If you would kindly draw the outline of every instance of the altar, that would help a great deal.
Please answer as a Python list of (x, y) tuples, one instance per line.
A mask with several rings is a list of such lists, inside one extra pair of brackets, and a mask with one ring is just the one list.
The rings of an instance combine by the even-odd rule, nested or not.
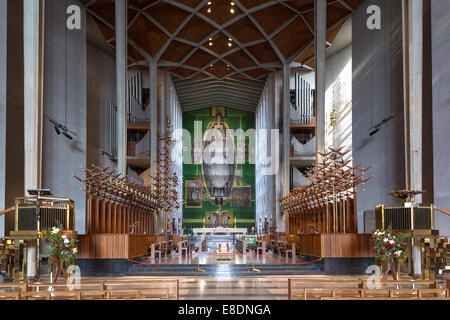
[(203, 234), (247, 234), (247, 228), (231, 228), (218, 227), (214, 228), (193, 228), (193, 233), (194, 235)]

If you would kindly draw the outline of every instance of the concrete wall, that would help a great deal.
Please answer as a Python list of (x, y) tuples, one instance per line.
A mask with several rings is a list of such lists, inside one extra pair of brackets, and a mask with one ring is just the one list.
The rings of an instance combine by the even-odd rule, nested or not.
[[(43, 149), (42, 186), (51, 190), (55, 195), (68, 197), (75, 201), (75, 229), (82, 234), (85, 230), (86, 195), (81, 190), (81, 186), (71, 175), (84, 176), (80, 166), (86, 166), (86, 29), (85, 14), (82, 12), (82, 30), (67, 30), (66, 25), (66, 12), (67, 6), (74, 4), (81, 6), (81, 1), (75, 0), (47, 0), (45, 8), (45, 52), (44, 75), (44, 111), (43, 134)], [(50, 117), (76, 133), (76, 137), (71, 141), (61, 135), (57, 135), (53, 127), (46, 117)]]
[[(282, 110), (283, 94), (283, 76), (282, 71), (278, 71), (274, 73), (273, 93), (270, 102), (273, 106), (273, 121), (272, 125), (274, 129), (279, 129), (280, 135), (278, 145), (280, 146), (280, 150), (278, 160), (278, 170), (275, 176), (275, 200), (280, 199), (283, 195), (283, 163), (282, 158), (283, 138), (282, 134), (283, 116)], [(279, 201), (276, 201), (275, 206), (273, 217), (273, 227), (275, 227), (277, 232), (284, 232), (286, 223), (285, 222), (285, 216), (282, 216), (281, 209)]]
[[(279, 161), (272, 152), (272, 145), (278, 148), (279, 146), (276, 140), (272, 141), (271, 130), (274, 129), (274, 100), (273, 98), (275, 86), (275, 74), (271, 73), (268, 78), (264, 89), (261, 96), (260, 101), (255, 113), (256, 121), (256, 148), (255, 152), (256, 164), (255, 170), (256, 218), (256, 228), (258, 232), (262, 232), (266, 220), (268, 224), (276, 222), (276, 211), (277, 203), (275, 195), (275, 175), (271, 174), (268, 169), (276, 166), (273, 161)], [(267, 169), (267, 173), (262, 171)]]
[[(450, 146), (449, 142), (450, 132), (450, 92), (449, 88), (450, 80), (450, 64), (448, 58), (450, 50), (450, 1), (446, 0), (431, 0), (432, 48), (432, 67), (433, 103), (432, 107), (433, 115), (433, 136), (434, 144), (433, 148), (434, 168), (434, 201), (436, 205), (445, 209), (450, 210), (450, 189), (449, 185), (450, 177)], [(450, 217), (440, 213), (436, 213), (436, 225), (442, 235), (450, 235)]]
[(104, 151), (109, 152), (109, 116), (109, 106), (111, 101), (116, 106), (116, 96), (115, 63), (115, 59), (105, 52), (91, 43), (87, 43), (87, 48), (87, 142), (87, 162), (88, 166), (93, 164), (100, 167), (106, 167), (117, 168), (117, 162), (111, 161), (108, 155), (102, 152)]
[[(402, 13), (401, 1), (379, 0), (367, 0), (362, 2), (353, 15), (353, 43), (352, 48), (353, 68), (353, 116), (353, 159), (355, 164), (361, 162), (365, 165), (373, 164), (373, 168), (367, 173), (374, 176), (373, 180), (364, 186), (365, 191), (358, 195), (358, 226), (359, 232), (363, 232), (363, 211), (368, 210), (373, 210), (376, 205), (397, 203), (396, 199), (387, 194), (389, 190), (405, 189), (404, 144), (403, 91), (402, 60), (402, 25), (401, 21)], [(366, 11), (368, 6), (373, 4), (380, 6), (382, 23), (381, 30), (368, 30), (366, 26)], [(369, 129), (383, 119), (388, 117), (392, 112), (395, 118), (382, 126), (380, 131), (373, 136), (369, 136)]]
[[(7, 77), (7, 5), (7, 1), (0, 1), (0, 211), (5, 210), (5, 206), (6, 172), (6, 127), (7, 105), (6, 89)], [(0, 216), (0, 236), (4, 236), (4, 216)]]
[[(348, 149), (352, 149), (352, 47), (348, 46), (327, 59), (326, 64), (326, 83), (325, 106), (325, 148), (329, 147), (336, 148), (344, 146)], [(333, 109), (337, 111), (336, 118), (336, 126), (331, 126), (330, 116)], [(350, 160), (353, 154), (349, 152), (345, 157)]]

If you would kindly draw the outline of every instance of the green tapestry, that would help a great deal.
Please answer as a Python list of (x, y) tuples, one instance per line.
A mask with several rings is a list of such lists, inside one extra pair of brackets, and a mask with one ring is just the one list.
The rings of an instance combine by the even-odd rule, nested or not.
[(255, 188), (254, 141), (255, 113), (230, 108), (212, 107), (183, 113), (183, 126), (190, 134), (190, 139), (187, 139), (188, 134), (183, 134), (183, 227), (185, 233), (190, 233), (192, 228), (213, 227), (225, 227), (250, 228), (255, 225)]

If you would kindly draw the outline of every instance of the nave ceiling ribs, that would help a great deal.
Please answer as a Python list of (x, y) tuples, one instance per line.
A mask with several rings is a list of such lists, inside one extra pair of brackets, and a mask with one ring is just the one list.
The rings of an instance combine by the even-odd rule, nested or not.
[[(314, 0), (280, 0), (257, 1), (239, 0), (234, 1), (234, 14), (222, 11), (227, 9), (228, 1), (218, 0), (187, 1), (183, 0), (163, 0), (143, 2), (129, 0), (128, 28), (131, 32), (136, 24), (140, 23), (139, 32), (144, 38), (137, 39), (135, 34), (129, 37), (130, 44), (145, 60), (138, 61), (134, 58), (129, 60), (135, 64), (140, 64), (146, 60), (151, 61), (165, 62), (163, 58), (174, 41), (191, 46), (190, 50), (179, 60), (169, 62), (179, 62), (174, 67), (187, 67), (186, 63), (192, 55), (199, 51), (205, 51), (213, 55), (217, 61), (221, 61), (228, 65), (231, 71), (225, 75), (241, 76), (245, 78), (252, 78), (250, 74), (244, 71), (260, 68), (269, 71), (281, 68), (283, 63), (290, 63), (297, 60), (298, 56), (314, 42), (313, 21), (310, 16), (314, 8)], [(114, 27), (114, 2), (106, 0), (83, 0), (90, 14), (94, 17), (96, 22), (104, 26), (102, 31), (109, 42), (113, 41)], [(335, 0), (327, 2), (330, 19), (342, 16), (343, 20), (347, 19), (358, 5), (358, 1)], [(207, 45), (209, 39), (217, 35), (223, 35), (231, 40), (232, 46), (229, 50), (219, 53)], [(258, 49), (272, 50), (276, 57), (273, 67), (268, 67), (260, 59), (266, 59), (267, 55), (263, 54), (256, 56), (251, 47), (259, 45)], [(201, 38), (197, 37), (195, 41), (186, 39), (186, 27), (195, 21), (189, 32), (191, 36), (194, 30), (209, 29)], [(209, 62), (207, 60), (202, 68), (193, 76), (204, 75), (218, 79), (224, 78), (223, 72), (205, 72)], [(226, 57), (237, 52), (242, 52), (243, 57), (234, 61)], [(308, 32), (301, 37), (289, 36), (298, 32)], [(300, 21), (304, 25), (305, 29), (300, 31), (295, 28), (300, 25)], [(142, 19), (146, 19), (153, 29), (148, 29)], [(215, 14), (214, 9), (222, 10), (220, 14)], [(212, 8), (212, 12), (207, 12), (206, 8)]]
[[(214, 88), (227, 87), (223, 94), (233, 91), (245, 100), (262, 92), (267, 74), (275, 70), (280, 70), (284, 64), (296, 63), (306, 68), (314, 68), (314, 0), (269, 0), (265, 1), (243, 0), (155, 0), (144, 1), (128, 0), (128, 24), (129, 60), (130, 66), (144, 65), (150, 62), (157, 62), (160, 68), (164, 68), (172, 73), (180, 101), (184, 101), (182, 96), (190, 90), (189, 84), (203, 84), (194, 92), (205, 93), (214, 80)], [(115, 15), (114, 0), (82, 0), (87, 9), (87, 13), (93, 17), (109, 45), (115, 50)], [(327, 41), (332, 42), (345, 21), (349, 18), (360, 1), (356, 0), (327, 0)], [(231, 86), (230, 79), (241, 81), (241, 85)], [(181, 105), (185, 111), (194, 104)], [(256, 105), (246, 106), (254, 111)], [(221, 101), (227, 101), (227, 96), (222, 96)], [(231, 5), (235, 12), (228, 11)]]

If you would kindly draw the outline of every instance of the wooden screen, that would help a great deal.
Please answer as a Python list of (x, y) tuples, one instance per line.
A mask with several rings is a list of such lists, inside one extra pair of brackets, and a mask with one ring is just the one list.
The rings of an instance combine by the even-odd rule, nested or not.
[(289, 234), (302, 234), (325, 233), (357, 233), (357, 213), (355, 203), (355, 199), (349, 198), (348, 199), (337, 202), (335, 206), (330, 203), (328, 206), (328, 215), (326, 206), (319, 207), (307, 210), (303, 212), (289, 215)]
[(87, 230), (88, 234), (125, 234), (132, 233), (138, 235), (146, 235), (153, 234), (153, 213), (151, 212), (135, 208), (131, 208), (128, 206), (98, 198), (89, 197), (88, 201)]

